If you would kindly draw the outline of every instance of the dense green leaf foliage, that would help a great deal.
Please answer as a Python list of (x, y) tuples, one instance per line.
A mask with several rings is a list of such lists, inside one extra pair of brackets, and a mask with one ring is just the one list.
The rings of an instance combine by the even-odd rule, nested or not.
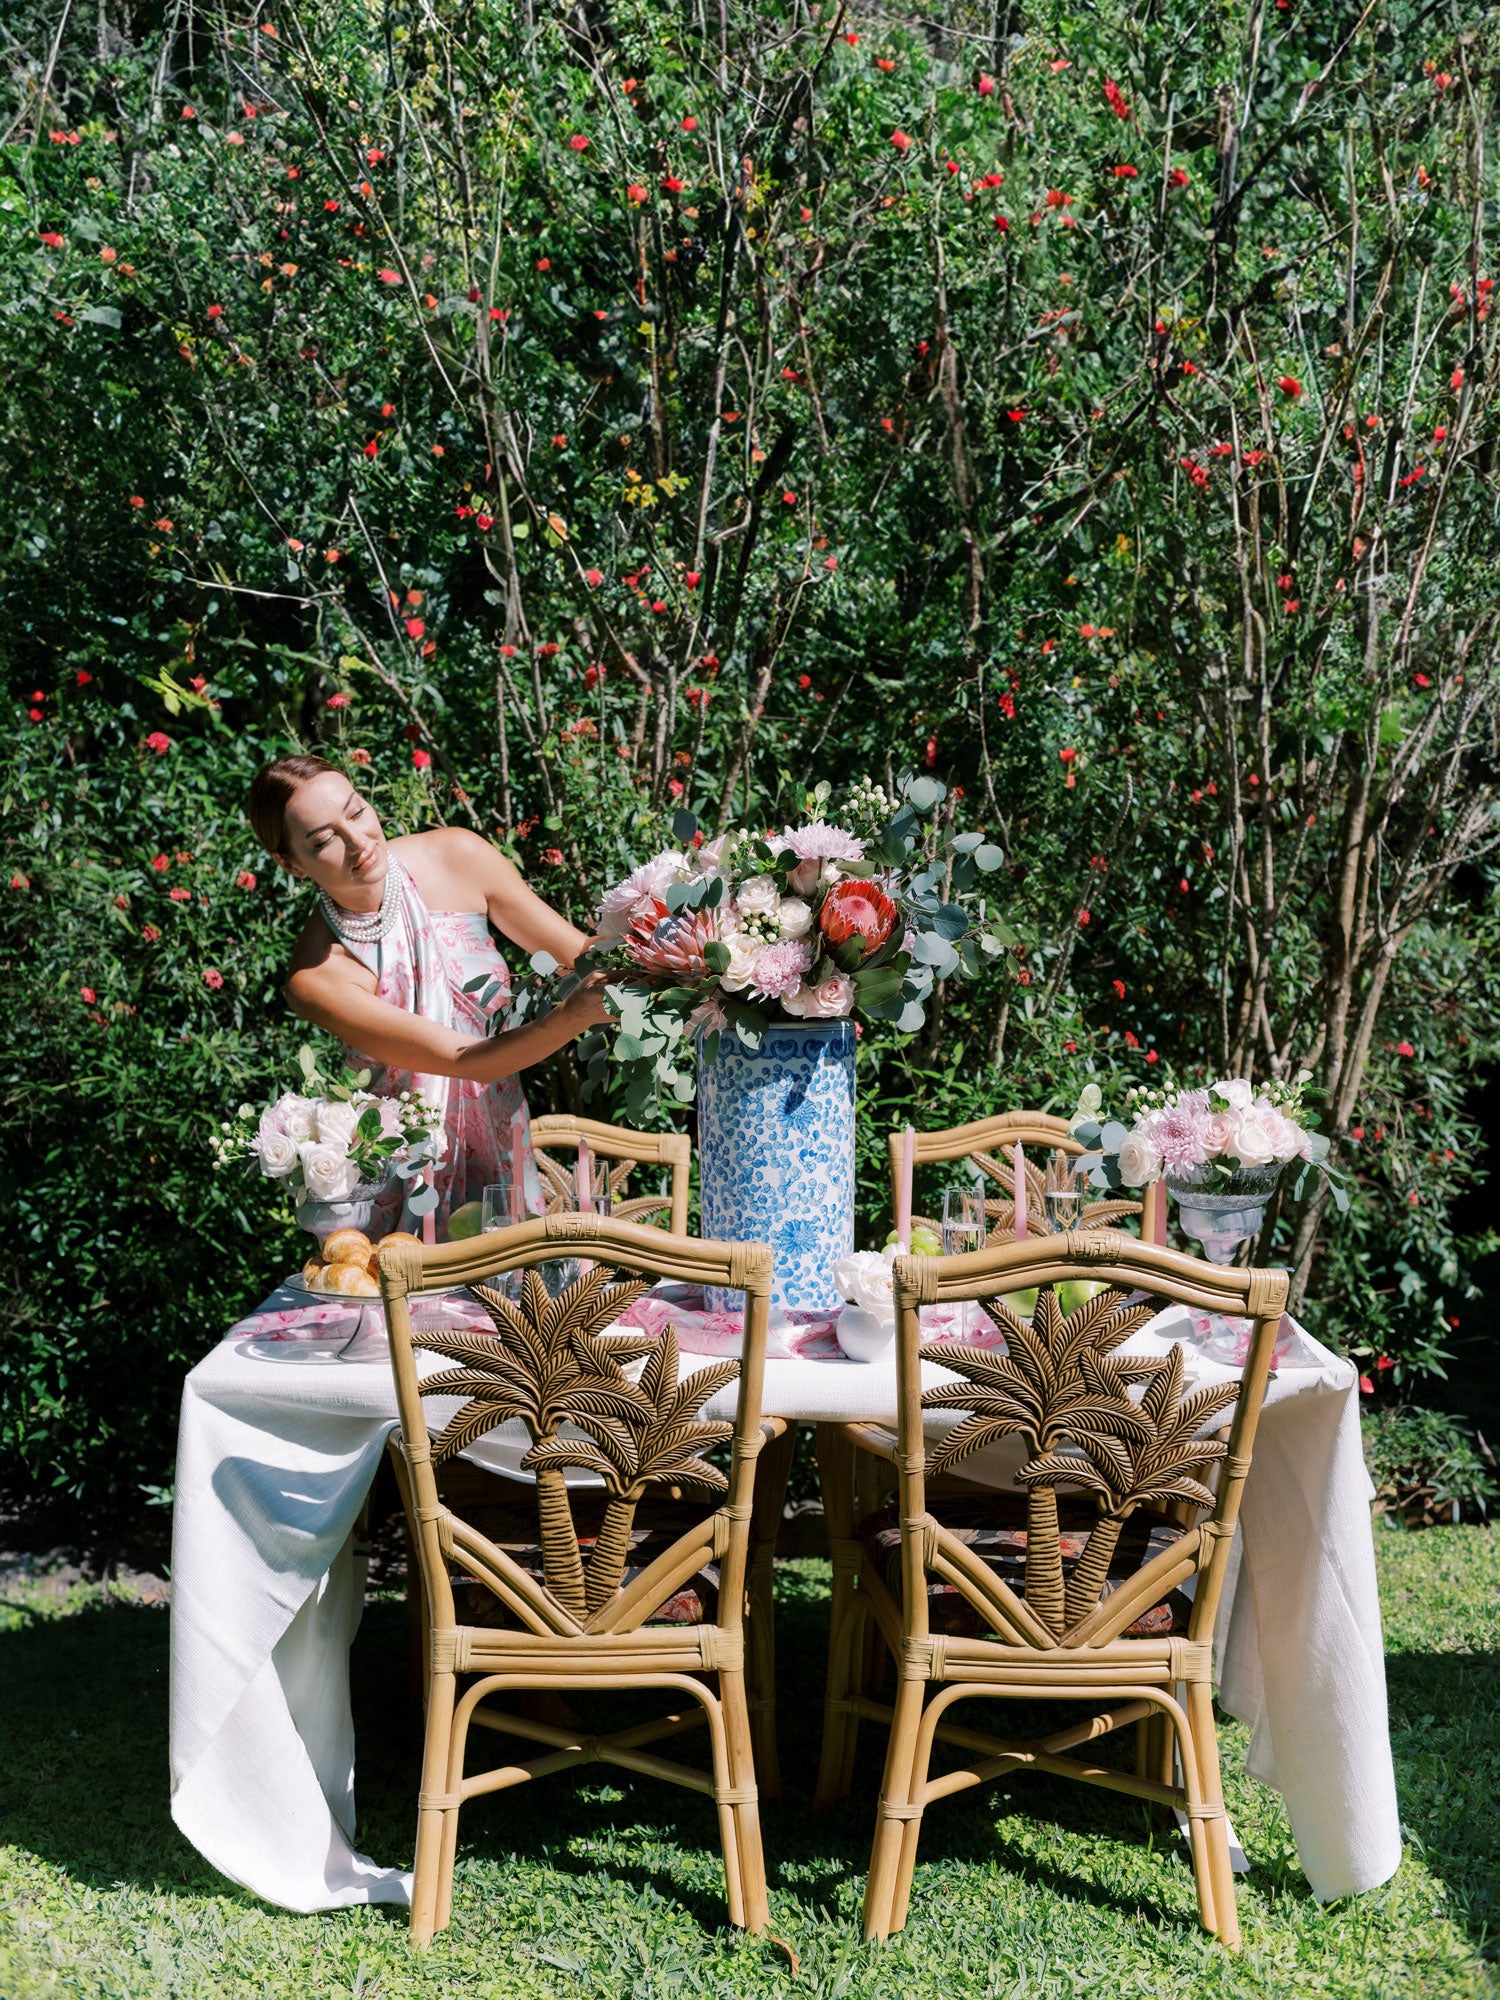
[[(1472, 1253), (1446, 1221), (1452, 1197), (1482, 1165), (1462, 1105), (1473, 1070), (1496, 1055), (1496, 442), (1490, 273), (1494, 27), (1387, 2), (1363, 15), (1229, 9), (1193, 20), (1116, 5), (861, 19), (792, 3), (710, 16), (643, 1), (593, 10), (304, 3), (249, 19), (106, 0), (86, 18), (24, 3), (7, 16), (7, 145), (0, 159), (0, 633), (17, 745), (5, 778), (3, 932), (13, 1030), (4, 1060), (12, 1320), (0, 1365), (5, 1448), (78, 1483), (162, 1476), (180, 1367), (288, 1261), (293, 1243), (256, 1188), (209, 1178), (208, 1123), (284, 1079), (297, 1038), (276, 990), (299, 907), (244, 831), (240, 799), (258, 760), (296, 742), (349, 761), (396, 826), (456, 818), (495, 836), (575, 916), (688, 806), (706, 823), (774, 824), (798, 783), (922, 771), (947, 784), (946, 830), (976, 835), (1015, 947), (960, 992), (939, 987), (920, 1038), (870, 1034), (862, 1050), (864, 1222), (879, 1240), (884, 1129), (1028, 1104), (1069, 1110), (1090, 1077), (1118, 1110), (1132, 1081), (1311, 1066), (1337, 1159), (1360, 1187), (1349, 1219), (1287, 1206), (1264, 1249), (1296, 1263), (1310, 1321), (1397, 1380), (1440, 1368)], [(565, 1064), (532, 1081), (538, 1103), (577, 1088)]]

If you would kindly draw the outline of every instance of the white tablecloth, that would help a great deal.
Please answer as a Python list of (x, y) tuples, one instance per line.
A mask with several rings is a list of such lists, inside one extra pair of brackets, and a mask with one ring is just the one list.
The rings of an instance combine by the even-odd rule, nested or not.
[[(224, 1340), (185, 1380), (175, 1494), (170, 1745), (173, 1819), (224, 1875), (280, 1906), (307, 1912), (368, 1901), (408, 1902), (411, 1876), (356, 1852), (348, 1650), (361, 1614), (364, 1580), (351, 1533), (397, 1413), (384, 1339), (371, 1338), (338, 1359), (338, 1342)], [(1242, 1505), (1238, 1588), (1226, 1599), (1215, 1641), (1221, 1704), (1253, 1728), (1246, 1769), (1282, 1793), (1305, 1872), (1319, 1899), (1363, 1891), (1389, 1878), (1400, 1862), (1400, 1834), (1388, 1734), (1383, 1656), (1369, 1507), (1371, 1488), (1360, 1451), (1355, 1370), (1301, 1333), (1270, 1383)], [(806, 1420), (894, 1419), (896, 1379), (891, 1355), (868, 1365), (799, 1359), (766, 1362), (765, 1413)], [(526, 1442), (495, 1432), (482, 1456), (499, 1470), (513, 1467)], [(1226, 1378), (1226, 1370), (1195, 1357), (1189, 1373), (1196, 1383)], [(705, 1413), (730, 1414), (732, 1384)], [(933, 1384), (953, 1378), (935, 1365), (923, 1364)], [(1134, 1341), (1152, 1343), (1156, 1322)]]

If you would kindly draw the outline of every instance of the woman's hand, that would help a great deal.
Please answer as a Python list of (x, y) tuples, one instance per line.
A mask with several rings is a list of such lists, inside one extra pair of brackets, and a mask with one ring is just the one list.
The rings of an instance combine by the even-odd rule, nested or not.
[(612, 977), (608, 973), (596, 970), (585, 975), (579, 985), (558, 1008), (557, 1012), (568, 1016), (571, 1034), (581, 1034), (590, 1028), (604, 1023), (614, 1018), (607, 1005), (605, 994)]

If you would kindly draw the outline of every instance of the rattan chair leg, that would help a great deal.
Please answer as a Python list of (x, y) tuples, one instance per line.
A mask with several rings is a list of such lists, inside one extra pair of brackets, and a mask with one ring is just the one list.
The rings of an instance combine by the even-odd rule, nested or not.
[[(439, 1806), (419, 1803), (411, 1920), (411, 1941), (418, 1946), (427, 1946), (439, 1925), (438, 1910), (443, 1901), (441, 1876), (444, 1839), (449, 1814)], [(423, 1801), (446, 1795), (456, 1683), (453, 1673), (429, 1675), (426, 1728), (421, 1786)]]
[(1219, 1814), (1201, 1823), (1217, 1936), (1228, 1950), (1239, 1951), (1241, 1944), (1227, 1826), (1222, 1810), (1222, 1788), (1216, 1728), (1210, 1687), (1204, 1683), (1189, 1683), (1186, 1692), (1186, 1707), (1193, 1734), (1200, 1786), (1205, 1804), (1220, 1806)]
[(856, 1688), (857, 1663), (861, 1657), (863, 1628), (868, 1614), (857, 1596), (848, 1607), (841, 1624), (831, 1632), (820, 1762), (814, 1801), (815, 1810), (828, 1810), (845, 1796), (850, 1786), (860, 1718), (853, 1705)]
[(731, 1808), (740, 1892), (741, 1911), (737, 1921), (751, 1932), (763, 1931), (769, 1919), (764, 1855), (759, 1820), (756, 1767), (743, 1675), (725, 1670), (720, 1677), (720, 1698), (724, 1713), (728, 1783), (736, 1796)]
[(757, 1461), (752, 1528), (754, 1552), (747, 1591), (749, 1616), (750, 1719), (760, 1798), (773, 1800), (782, 1794), (775, 1714), (774, 1558), (796, 1440), (796, 1428), (792, 1425), (765, 1445)]
[[(863, 1912), (863, 1927), (866, 1940), (889, 1936), (901, 1885), (900, 1872), (906, 1849), (905, 1832), (912, 1808), (914, 1767), (926, 1682), (902, 1679), (898, 1686), (881, 1789)], [(914, 1866), (915, 1841), (910, 1852)]]

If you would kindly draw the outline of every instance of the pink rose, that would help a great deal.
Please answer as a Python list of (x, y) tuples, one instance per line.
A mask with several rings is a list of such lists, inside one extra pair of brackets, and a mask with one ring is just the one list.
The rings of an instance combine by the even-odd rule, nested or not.
[(837, 971), (816, 985), (800, 985), (795, 992), (783, 996), (782, 1005), (787, 1013), (797, 1018), (812, 1019), (832, 1019), (845, 1017), (851, 1013), (855, 998), (855, 989), (851, 977)]

